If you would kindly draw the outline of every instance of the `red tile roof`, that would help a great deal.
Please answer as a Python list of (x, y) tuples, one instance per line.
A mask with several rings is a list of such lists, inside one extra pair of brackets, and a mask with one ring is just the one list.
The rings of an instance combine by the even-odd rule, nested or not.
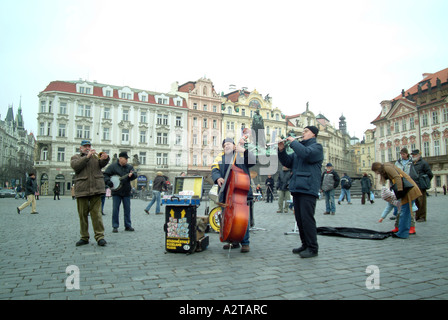
[[(42, 92), (49, 92), (53, 91), (70, 93), (84, 95), (84, 96), (107, 97), (103, 95), (103, 91), (102, 88), (106, 85), (97, 85), (94, 83), (86, 82), (94, 87), (93, 94), (81, 94), (76, 92), (76, 84), (79, 82), (73, 81), (52, 81)], [(113, 99), (128, 101), (133, 101), (143, 103), (153, 104), (157, 104), (157, 101), (155, 99), (155, 93), (151, 94), (148, 93), (148, 101), (140, 101), (138, 97), (138, 92), (143, 90), (134, 91), (137, 89), (133, 89), (134, 93), (134, 96), (132, 100), (122, 99), (119, 96), (117, 87), (113, 86), (109, 86), (113, 88)], [(172, 97), (169, 97), (169, 106), (180, 107), (175, 105)], [(179, 108), (187, 108), (187, 104), (186, 100), (182, 98), (182, 106)], [(164, 95), (168, 96), (167, 94)]]

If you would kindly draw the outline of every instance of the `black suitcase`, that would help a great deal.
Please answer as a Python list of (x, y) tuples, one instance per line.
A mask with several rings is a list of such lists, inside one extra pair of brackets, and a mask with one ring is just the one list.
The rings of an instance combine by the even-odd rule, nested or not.
[(164, 227), (165, 233), (165, 246), (166, 252), (181, 253), (191, 253), (195, 251), (197, 243), (197, 206), (193, 205), (167, 205), (165, 211), (165, 223)]

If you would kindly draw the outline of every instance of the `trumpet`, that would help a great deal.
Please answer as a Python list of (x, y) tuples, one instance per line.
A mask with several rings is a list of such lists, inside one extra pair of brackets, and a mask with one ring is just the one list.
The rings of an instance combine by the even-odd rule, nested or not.
[[(289, 140), (286, 138), (284, 139), (283, 139), (279, 141), (266, 144), (266, 147), (270, 147), (271, 146), (276, 145), (282, 142), (284, 143), (285, 142)], [(298, 137), (294, 137), (294, 140), (303, 138), (303, 136), (296, 136)]]

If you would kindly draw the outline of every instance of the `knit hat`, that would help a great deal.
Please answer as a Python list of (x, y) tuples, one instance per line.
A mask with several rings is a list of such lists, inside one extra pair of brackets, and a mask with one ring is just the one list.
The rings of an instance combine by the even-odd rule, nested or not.
[(230, 142), (234, 144), (235, 144), (233, 139), (231, 138), (225, 138), (222, 143), (222, 147), (224, 147), (224, 145), (226, 142)]
[(304, 127), (310, 130), (312, 133), (313, 131), (313, 133), (317, 138), (318, 132), (319, 134), (319, 129), (315, 126), (306, 126), (308, 127)]

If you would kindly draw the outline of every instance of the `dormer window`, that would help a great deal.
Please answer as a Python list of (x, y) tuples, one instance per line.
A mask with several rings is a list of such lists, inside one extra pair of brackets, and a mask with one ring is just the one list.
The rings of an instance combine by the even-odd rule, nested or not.
[(82, 83), (77, 83), (76, 85), (76, 89), (78, 93), (83, 94), (93, 94), (93, 86), (88, 84), (89, 83), (86, 82)]
[(177, 106), (182, 106), (182, 101), (184, 100), (180, 97), (178, 96), (174, 98), (173, 99), (174, 105)]
[(140, 101), (143, 102), (148, 102), (148, 94), (145, 92), (139, 92), (138, 95)]
[(103, 96), (108, 97), (112, 97), (113, 95), (113, 88), (112, 88), (109, 86), (102, 88)]
[(163, 94), (159, 95), (155, 95), (155, 100), (156, 100), (158, 104), (162, 104), (167, 105), (169, 104), (169, 97)]
[(124, 87), (120, 90), (118, 90), (118, 94), (121, 99), (132, 100), (133, 100), (133, 94), (134, 94), (132, 90), (128, 87)]

